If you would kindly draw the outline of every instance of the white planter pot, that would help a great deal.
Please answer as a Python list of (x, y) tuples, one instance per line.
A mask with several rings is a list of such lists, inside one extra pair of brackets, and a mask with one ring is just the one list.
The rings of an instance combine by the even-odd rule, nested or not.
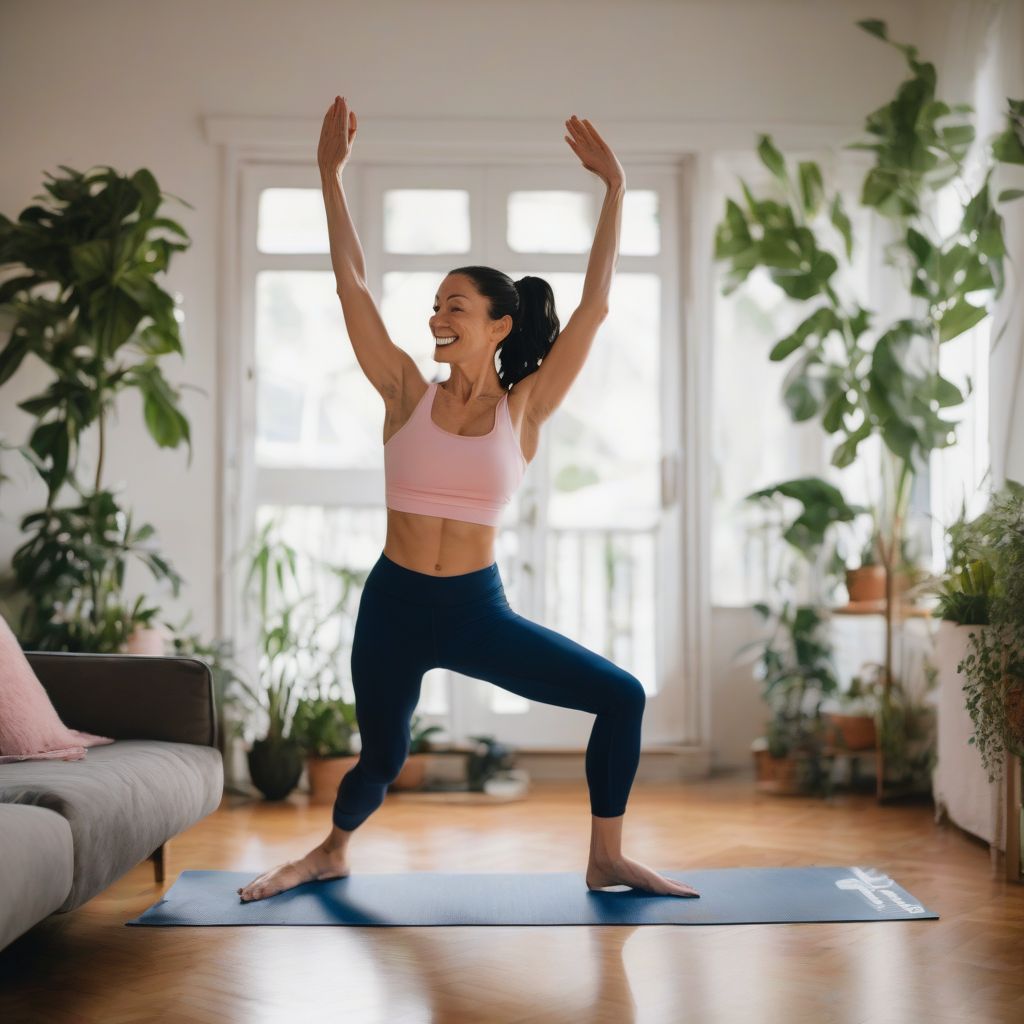
[(957, 672), (956, 666), (970, 651), (969, 632), (983, 632), (984, 626), (962, 625), (941, 619), (935, 635), (935, 663), (937, 670), (937, 762), (933, 772), (932, 783), (937, 819), (944, 813), (959, 827), (1004, 850), (1005, 841), (1001, 833), (1001, 810), (1005, 784), (1002, 780), (990, 783), (977, 746), (968, 742), (974, 734), (974, 726), (966, 706), (965, 675)]

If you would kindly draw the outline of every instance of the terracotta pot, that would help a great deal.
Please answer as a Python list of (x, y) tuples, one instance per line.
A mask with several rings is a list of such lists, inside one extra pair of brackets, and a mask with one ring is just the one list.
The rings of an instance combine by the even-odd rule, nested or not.
[(804, 783), (806, 755), (793, 754), (782, 757), (775, 757), (767, 750), (754, 750), (755, 766), (755, 787), (757, 791), (783, 795), (795, 795), (804, 793)]
[(334, 803), (342, 777), (355, 766), (359, 759), (358, 754), (333, 757), (309, 757), (307, 763), (308, 775), (310, 787), (310, 802), (317, 804)]
[(846, 570), (846, 582), (850, 603), (856, 603), (874, 601), (881, 601), (885, 599), (885, 569), (883, 565), (870, 565)]
[(163, 656), (166, 652), (166, 646), (172, 635), (161, 623), (154, 627), (147, 627), (136, 625), (124, 644), (124, 653), (154, 656)]
[(391, 788), (397, 790), (417, 790), (423, 788), (425, 780), (428, 761), (430, 755), (426, 753), (409, 754), (400, 773), (391, 784)]
[(850, 750), (863, 750), (875, 748), (877, 740), (875, 719), (873, 715), (859, 714), (826, 713), (822, 715), (827, 721), (826, 739), (830, 744)]

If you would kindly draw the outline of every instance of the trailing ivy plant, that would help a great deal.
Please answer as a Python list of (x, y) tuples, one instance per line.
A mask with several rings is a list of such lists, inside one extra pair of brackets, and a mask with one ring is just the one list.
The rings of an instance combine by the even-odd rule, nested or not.
[[(131, 605), (122, 595), (126, 554), (140, 558), (157, 579), (170, 580), (176, 595), (180, 578), (155, 549), (154, 527), (146, 524), (132, 531), (129, 515), (102, 482), (109, 417), (121, 392), (133, 388), (142, 394), (145, 427), (158, 446), (175, 448), (185, 442), (191, 463), (190, 425), (179, 405), (180, 392), (165, 379), (161, 364), (166, 355), (183, 354), (174, 299), (157, 283), (174, 253), (189, 247), (188, 235), (178, 223), (158, 214), (163, 196), (152, 174), (143, 168), (126, 178), (107, 166), (87, 175), (62, 165), (63, 177), (47, 174), (46, 189), (53, 203), (26, 207), (15, 222), (0, 214), (0, 267), (16, 267), (15, 275), (0, 283), (0, 314), (13, 321), (7, 342), (0, 350), (0, 388), (30, 355), (42, 361), (52, 375), (45, 390), (17, 404), (36, 420), (26, 444), (17, 447), (47, 486), (46, 508), (22, 517), (20, 528), (31, 535), (14, 556), (15, 581), (27, 600), (19, 631), (22, 644), (42, 649), (117, 650), (136, 624), (149, 622), (157, 610), (140, 599)], [(81, 437), (93, 425), (97, 434), (96, 468), (88, 485), (78, 479)], [(65, 484), (79, 494), (72, 505), (58, 503)]]
[(1001, 777), (1003, 751), (1024, 757), (1024, 484), (1009, 480), (991, 497), (989, 507), (961, 532), (960, 540), (972, 559), (987, 567), (990, 574), (986, 581), (987, 624), (982, 628), (968, 633), (969, 651), (956, 668), (966, 676), (967, 707), (974, 725), (974, 734), (969, 741), (977, 746), (991, 783)]
[[(887, 694), (892, 678), (892, 636), (893, 574), (903, 543), (904, 525), (914, 478), (927, 467), (931, 452), (956, 443), (955, 424), (939, 414), (963, 403), (965, 394), (939, 373), (939, 347), (982, 321), (1005, 287), (1003, 220), (990, 194), (990, 182), (997, 163), (1024, 165), (1024, 100), (1008, 100), (1005, 130), (988, 143), (984, 178), (972, 193), (964, 177), (964, 161), (975, 138), (970, 104), (948, 104), (936, 98), (936, 69), (919, 58), (915, 47), (890, 41), (884, 21), (864, 20), (857, 26), (903, 53), (911, 72), (891, 101), (869, 114), (864, 125), (871, 139), (844, 147), (875, 153), (874, 162), (863, 181), (858, 202), (891, 223), (895, 238), (885, 249), (885, 262), (899, 277), (915, 314), (879, 326), (877, 313), (839, 294), (835, 279), (841, 260), (852, 261), (855, 235), (839, 189), (828, 190), (819, 164), (801, 160), (792, 171), (768, 134), (760, 136), (756, 152), (775, 180), (774, 194), (760, 198), (741, 180), (745, 207), (730, 198), (715, 235), (714, 257), (728, 264), (722, 293), (731, 294), (758, 267), (790, 298), (813, 307), (798, 326), (772, 346), (769, 360), (791, 360), (782, 395), (794, 422), (819, 418), (823, 429), (837, 439), (830, 462), (839, 469), (852, 464), (863, 441), (875, 434), (882, 440), (884, 493), (876, 547), (886, 571), (886, 645), (883, 685)], [(929, 216), (931, 194), (953, 183), (964, 197), (958, 225), (949, 236), (941, 236)], [(1008, 189), (998, 195), (1000, 203), (1019, 199), (1024, 190)]]

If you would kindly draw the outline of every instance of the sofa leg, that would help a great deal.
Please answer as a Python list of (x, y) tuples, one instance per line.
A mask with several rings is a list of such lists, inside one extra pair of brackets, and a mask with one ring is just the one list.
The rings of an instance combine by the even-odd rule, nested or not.
[(154, 865), (154, 875), (156, 883), (162, 883), (164, 880), (165, 857), (164, 859), (165, 844), (161, 844), (150, 856), (148, 859), (152, 860)]

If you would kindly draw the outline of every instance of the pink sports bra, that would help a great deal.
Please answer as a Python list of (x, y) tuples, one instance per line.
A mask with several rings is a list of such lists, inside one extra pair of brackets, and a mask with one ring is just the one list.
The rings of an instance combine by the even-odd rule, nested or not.
[(523, 478), (528, 463), (521, 451), (508, 410), (508, 393), (503, 394), (496, 407), (494, 425), (487, 434), (475, 436), (461, 435), (443, 429), (434, 422), (431, 413), (438, 382), (431, 382), (407, 421), (384, 445), (386, 507), (396, 510), (495, 526)]

